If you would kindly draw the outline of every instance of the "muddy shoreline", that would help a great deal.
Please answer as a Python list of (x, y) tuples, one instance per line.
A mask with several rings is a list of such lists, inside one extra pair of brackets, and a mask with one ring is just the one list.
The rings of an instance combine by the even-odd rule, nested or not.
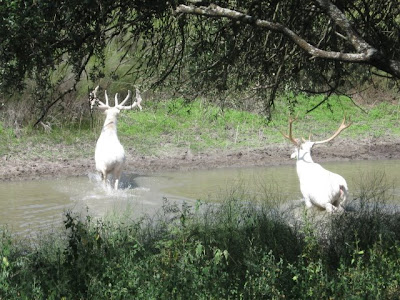
[[(185, 151), (181, 153), (167, 154), (163, 156), (143, 156), (127, 152), (127, 160), (124, 172), (129, 173), (152, 173), (161, 171), (223, 168), (228, 167), (269, 166), (295, 164), (289, 157), (293, 149), (291, 145), (285, 143), (266, 146), (260, 149), (246, 149), (231, 151), (211, 150), (207, 152), (193, 153)], [(15, 155), (9, 155), (1, 158), (0, 175), (0, 181), (35, 180), (43, 178), (57, 178), (77, 176), (83, 176), (95, 171), (94, 157), (84, 157), (77, 159), (58, 158), (53, 160), (44, 159), (40, 157), (29, 159)], [(338, 161), (394, 159), (400, 159), (400, 138), (386, 137), (387, 138), (357, 140), (341, 140), (325, 145), (321, 145), (313, 149), (313, 161), (320, 163)]]

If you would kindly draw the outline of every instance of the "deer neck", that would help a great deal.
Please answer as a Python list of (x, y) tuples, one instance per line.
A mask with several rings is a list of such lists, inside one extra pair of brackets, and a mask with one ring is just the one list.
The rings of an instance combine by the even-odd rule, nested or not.
[(299, 153), (297, 162), (299, 165), (299, 163), (301, 164), (306, 163), (304, 164), (310, 163), (314, 163), (310, 152), (306, 152), (304, 153)]
[(303, 153), (299, 153), (296, 165), (297, 174), (300, 181), (301, 182), (306, 182), (310, 180), (311, 178), (315, 178), (312, 175), (315, 164), (312, 159), (310, 152), (307, 152)]
[(114, 132), (116, 135), (117, 131), (117, 120), (116, 116), (111, 116), (107, 115), (107, 116), (102, 129), (102, 132), (109, 132), (107, 133)]

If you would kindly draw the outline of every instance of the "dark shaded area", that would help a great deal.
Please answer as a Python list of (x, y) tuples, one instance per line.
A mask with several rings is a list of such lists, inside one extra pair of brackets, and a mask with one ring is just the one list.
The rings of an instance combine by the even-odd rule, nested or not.
[[(222, 18), (208, 18), (174, 13), (182, 1), (127, 1), (123, 0), (75, 1), (50, 0), (30, 1), (3, 1), (0, 5), (0, 36), (0, 76), (2, 97), (9, 99), (9, 93), (16, 93), (15, 100), (27, 101), (19, 96), (23, 87), (29, 87), (30, 97), (34, 99), (33, 110), (37, 124), (72, 91), (83, 78), (96, 85), (102, 77), (113, 82), (122, 81), (125, 89), (136, 86), (173, 95), (185, 96), (188, 100), (200, 95), (209, 97), (223, 107), (227, 105), (249, 109), (262, 106), (266, 116), (270, 119), (275, 101), (280, 94), (289, 91), (312, 93), (345, 93), (355, 87), (360, 88), (364, 82), (370, 83), (373, 75), (392, 77), (391, 86), (395, 85), (399, 78), (400, 37), (399, 8), (393, 1), (300, 1), (296, 0), (276, 1), (255, 0), (251, 1), (215, 1), (217, 5), (251, 16), (250, 21)], [(328, 52), (361, 54), (374, 53), (367, 60), (351, 62), (347, 60), (313, 57), (286, 35), (281, 32), (257, 26), (255, 20), (265, 20), (289, 29), (309, 44)], [(113, 44), (119, 58), (117, 64), (110, 70), (105, 70), (106, 48)], [(343, 23), (338, 12), (349, 18)], [(366, 43), (355, 42), (352, 37), (357, 37)], [(209, 3), (197, 2), (198, 8)], [(61, 71), (67, 72), (62, 76), (54, 75)], [(295, 106), (289, 99), (288, 107)], [(329, 7), (337, 9), (332, 12)]]

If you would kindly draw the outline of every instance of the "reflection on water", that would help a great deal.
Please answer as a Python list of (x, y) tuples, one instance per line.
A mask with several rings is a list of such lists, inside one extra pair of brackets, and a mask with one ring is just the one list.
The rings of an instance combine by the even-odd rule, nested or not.
[[(86, 177), (33, 181), (9, 182), (0, 182), (0, 226), (7, 225), (11, 231), (25, 235), (40, 230), (61, 226), (65, 211), (70, 210), (84, 213), (87, 209), (92, 216), (104, 216), (110, 214), (126, 214), (133, 218), (145, 214), (151, 214), (157, 211), (163, 204), (163, 197), (167, 197), (170, 201), (177, 202), (190, 201), (198, 199), (213, 201), (217, 201), (226, 194), (236, 190), (245, 191), (248, 198), (261, 197), (272, 191), (280, 195), (279, 199), (290, 199), (297, 200), (301, 198), (294, 162), (289, 166), (266, 167), (238, 168), (177, 172), (167, 172), (149, 175), (127, 174), (121, 178), (121, 189), (117, 191), (105, 188), (97, 175), (90, 174)], [(331, 163), (323, 164), (325, 168), (342, 175), (348, 182), (350, 194), (355, 192), (363, 178), (384, 172), (388, 181), (392, 181), (395, 185), (394, 196), (400, 202), (400, 159), (389, 161), (370, 161)]]

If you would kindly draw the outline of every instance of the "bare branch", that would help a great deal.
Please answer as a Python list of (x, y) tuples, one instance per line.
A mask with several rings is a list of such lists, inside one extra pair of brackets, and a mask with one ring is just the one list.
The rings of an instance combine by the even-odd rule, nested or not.
[(36, 127), (44, 118), (47, 114), (51, 107), (57, 103), (58, 101), (62, 99), (68, 94), (75, 90), (75, 85), (74, 87), (67, 90), (60, 94), (54, 101), (49, 104), (43, 112), (39, 119), (34, 123), (33, 127)]

